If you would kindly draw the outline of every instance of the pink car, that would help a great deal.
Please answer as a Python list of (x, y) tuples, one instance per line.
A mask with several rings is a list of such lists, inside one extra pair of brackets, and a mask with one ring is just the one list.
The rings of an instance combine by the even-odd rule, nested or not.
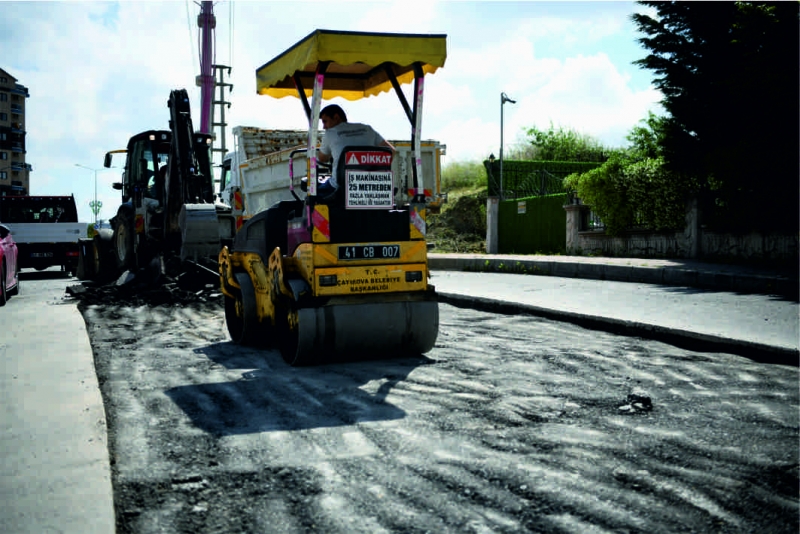
[(18, 250), (11, 233), (10, 229), (6, 226), (0, 224), (0, 306), (4, 306), (10, 296), (18, 294), (19, 287)]

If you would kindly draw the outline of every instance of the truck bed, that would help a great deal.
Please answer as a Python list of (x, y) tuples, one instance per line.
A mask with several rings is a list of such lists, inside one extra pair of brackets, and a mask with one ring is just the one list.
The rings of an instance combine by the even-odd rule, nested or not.
[(62, 265), (68, 270), (73, 270), (77, 264), (78, 240), (86, 233), (87, 223), (5, 223), (11, 231), (19, 252), (19, 268), (31, 268), (42, 269), (52, 266)]

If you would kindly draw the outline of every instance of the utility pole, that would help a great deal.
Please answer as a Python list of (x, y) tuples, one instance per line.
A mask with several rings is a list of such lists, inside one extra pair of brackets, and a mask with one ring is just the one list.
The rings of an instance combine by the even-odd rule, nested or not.
[(504, 200), (503, 177), (503, 147), (504, 143), (503, 138), (504, 131), (503, 116), (503, 112), (504, 104), (507, 102), (514, 104), (517, 102), (511, 99), (503, 92), (501, 94), (501, 116), (500, 157), (499, 159), (500, 163), (500, 200)]
[[(226, 108), (230, 108), (231, 103), (225, 99), (225, 91), (227, 87), (228, 93), (232, 92), (233, 84), (225, 82), (225, 72), (230, 76), (231, 67), (223, 65), (213, 65), (215, 73), (215, 88), (219, 88), (219, 98), (213, 100), (213, 104), (211, 114), (211, 122), (212, 130), (219, 128), (219, 136), (213, 131), (215, 144), (212, 144), (212, 162), (214, 153), (220, 153), (219, 163), (220, 165), (227, 151), (226, 144), (226, 128), (227, 124), (225, 116), (225, 112)], [(217, 107), (219, 107), (220, 115), (219, 123), (215, 121)], [(220, 142), (217, 145), (216, 141)]]
[(94, 215), (95, 220), (94, 221), (96, 225), (98, 219), (98, 215), (102, 206), (102, 201), (97, 200), (97, 172), (104, 169), (97, 169), (76, 163), (75, 162), (75, 166), (94, 172), (94, 200), (90, 201), (89, 205)]

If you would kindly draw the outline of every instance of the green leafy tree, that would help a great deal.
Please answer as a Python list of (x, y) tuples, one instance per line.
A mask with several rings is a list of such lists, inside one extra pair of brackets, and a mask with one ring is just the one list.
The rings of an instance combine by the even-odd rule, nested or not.
[(663, 124), (663, 137), (657, 140), (667, 168), (681, 176), (702, 176), (702, 208), (726, 229), (798, 230), (798, 149), (800, 138), (797, 122), (800, 111), (798, 92), (800, 62), (797, 2), (762, 3), (726, 2), (644, 2), (639, 3), (654, 9), (657, 15), (635, 14), (631, 18), (645, 36), (638, 40), (650, 53), (635, 63), (656, 75), (654, 82), (664, 95), (662, 103), (669, 115)]
[(648, 112), (648, 117), (640, 121), (629, 133), (626, 138), (630, 144), (629, 148), (640, 158), (655, 158), (663, 156), (663, 146), (668, 120), (664, 117), (655, 115), (653, 112)]
[(579, 133), (573, 129), (566, 129), (562, 127), (555, 128), (551, 122), (549, 130), (540, 130), (534, 126), (526, 130), (527, 142), (514, 156), (519, 159), (553, 161), (594, 162), (602, 162), (608, 159), (609, 150), (598, 141), (589, 135)]
[(604, 222), (608, 235), (616, 235), (633, 226), (640, 226), (657, 231), (676, 230), (684, 227), (686, 199), (697, 190), (696, 180), (666, 167), (660, 142), (665, 134), (664, 130), (667, 119), (651, 113), (636, 126), (626, 136), (631, 145), (626, 149), (612, 152), (608, 160), (599, 167), (583, 173), (570, 174), (563, 183), (567, 189), (575, 191), (584, 203), (591, 205), (593, 210)]

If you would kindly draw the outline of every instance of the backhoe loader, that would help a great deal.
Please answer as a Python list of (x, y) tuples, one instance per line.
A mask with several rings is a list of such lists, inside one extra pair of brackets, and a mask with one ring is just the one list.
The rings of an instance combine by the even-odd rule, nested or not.
[(125, 271), (135, 272), (147, 269), (152, 277), (158, 277), (160, 272), (166, 270), (175, 276), (185, 271), (189, 265), (215, 276), (216, 262), (223, 239), (233, 236), (235, 229), (230, 207), (215, 202), (210, 157), (211, 135), (193, 131), (188, 94), (185, 89), (172, 90), (168, 102), (170, 113), (169, 130), (151, 130), (139, 133), (130, 138), (126, 149), (106, 152), (104, 166), (110, 168), (114, 154), (126, 154), (121, 181), (112, 185), (121, 192), (122, 201), (111, 221), (111, 229), (101, 230), (81, 248), (85, 277), (104, 280), (113, 278)]

